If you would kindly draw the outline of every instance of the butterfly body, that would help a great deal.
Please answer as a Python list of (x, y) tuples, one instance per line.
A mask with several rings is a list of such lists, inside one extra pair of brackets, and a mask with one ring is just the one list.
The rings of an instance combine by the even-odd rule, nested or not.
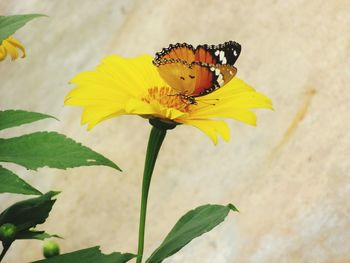
[(230, 41), (219, 45), (200, 45), (195, 48), (191, 45), (186, 43), (171, 45), (160, 52), (156, 53), (156, 57), (152, 62), (156, 65), (161, 76), (173, 89), (177, 91), (179, 96), (191, 104), (196, 104), (195, 98), (208, 94), (223, 86), (233, 78), (238, 70), (234, 66), (242, 47), (236, 42)]

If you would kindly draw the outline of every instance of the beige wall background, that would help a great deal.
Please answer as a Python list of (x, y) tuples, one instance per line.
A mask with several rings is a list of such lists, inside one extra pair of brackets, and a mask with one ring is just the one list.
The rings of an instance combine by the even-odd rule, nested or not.
[[(232, 39), (242, 43), (243, 51), (237, 63), (238, 75), (273, 100), (275, 111), (258, 110), (259, 123), (256, 128), (231, 121), (233, 139), (228, 143), (221, 142), (215, 147), (204, 134), (191, 127), (183, 126), (169, 132), (160, 154), (152, 182), (147, 222), (146, 257), (157, 247), (179, 217), (192, 208), (207, 203), (234, 203), (242, 213), (231, 214), (224, 223), (208, 234), (193, 241), (179, 253), (164, 262), (281, 263), (294, 262), (343, 263), (350, 262), (350, 162), (349, 112), (350, 54), (350, 2), (346, 0), (324, 1), (296, 0), (292, 1), (258, 0), (237, 1), (103, 0), (99, 1), (85, 0), (0, 0), (0, 14), (43, 13), (50, 17), (35, 20), (14, 35), (25, 44), (28, 54), (27, 59), (0, 63), (1, 109), (16, 108), (48, 113), (58, 117), (61, 121), (48, 120), (4, 132), (0, 136), (13, 136), (37, 130), (54, 130), (65, 134), (105, 155), (122, 167), (123, 173), (104, 167), (80, 168), (63, 171), (41, 168), (37, 173), (7, 164), (43, 192), (53, 189), (62, 191), (48, 221), (41, 228), (64, 237), (60, 242), (63, 253), (100, 244), (105, 254), (114, 251), (135, 252), (137, 247), (138, 213), (144, 156), (150, 127), (145, 120), (138, 117), (122, 117), (103, 122), (90, 132), (80, 125), (81, 108), (63, 107), (63, 97), (72, 88), (67, 82), (78, 72), (94, 68), (103, 57), (114, 53), (129, 56), (147, 53), (153, 54), (170, 43), (187, 42), (195, 45), (203, 43), (216, 44)], [(38, 241), (17, 241), (4, 262), (26, 262), (41, 258), (42, 242)], [(2, 194), (0, 209), (23, 197)]]

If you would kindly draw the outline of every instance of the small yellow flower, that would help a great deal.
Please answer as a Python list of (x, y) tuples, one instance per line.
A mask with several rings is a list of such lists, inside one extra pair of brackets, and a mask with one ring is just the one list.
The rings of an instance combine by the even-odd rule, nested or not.
[(25, 49), (23, 45), (19, 41), (14, 38), (10, 36), (10, 37), (4, 40), (3, 41), (0, 46), (0, 61), (4, 60), (7, 57), (8, 53), (10, 55), (12, 60), (13, 60), (17, 59), (19, 54), (17, 49), (19, 49), (22, 51), (22, 55), (21, 58), (24, 58), (26, 55)]
[(133, 58), (127, 58), (114, 55), (105, 58), (99, 66), (93, 71), (81, 72), (70, 81), (77, 86), (68, 93), (65, 99), (65, 105), (80, 106), (84, 108), (81, 124), (88, 124), (88, 129), (92, 128), (101, 121), (122, 115), (139, 115), (145, 118), (157, 118), (167, 122), (191, 125), (205, 132), (216, 145), (219, 135), (227, 142), (230, 137), (229, 128), (223, 118), (229, 118), (253, 125), (256, 125), (256, 116), (250, 109), (257, 108), (272, 108), (272, 103), (266, 96), (257, 92), (243, 81), (236, 77), (219, 89), (209, 94), (196, 99), (196, 104), (192, 104), (183, 98), (161, 78), (156, 67), (152, 63), (152, 57), (148, 55), (143, 55)]

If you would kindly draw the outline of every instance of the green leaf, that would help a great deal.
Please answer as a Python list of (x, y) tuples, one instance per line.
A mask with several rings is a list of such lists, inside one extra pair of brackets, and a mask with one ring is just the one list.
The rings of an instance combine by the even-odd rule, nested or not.
[(41, 195), (42, 193), (30, 185), (18, 176), (11, 171), (4, 168), (0, 165), (0, 193), (14, 193), (30, 195)]
[(11, 223), (17, 227), (17, 233), (22, 231), (34, 227), (38, 224), (44, 223), (50, 212), (52, 207), (56, 200), (52, 198), (58, 194), (59, 192), (50, 191), (50, 192), (38, 197), (18, 202), (9, 207), (0, 214), (0, 225), (7, 223)]
[(0, 130), (18, 126), (24, 124), (34, 122), (43, 119), (49, 118), (53, 118), (57, 120), (55, 117), (48, 115), (36, 112), (30, 112), (22, 110), (6, 110), (4, 111), (0, 111)]
[(8, 37), (12, 35), (19, 29), (25, 25), (26, 23), (35, 18), (46, 16), (47, 15), (39, 14), (26, 14), (22, 15), (2, 16), (0, 16), (0, 44), (1, 44), (3, 40), (7, 39)]
[(44, 231), (26, 230), (24, 230), (16, 235), (16, 239), (32, 239), (43, 240), (49, 238), (55, 237), (57, 238), (61, 238), (61, 237), (57, 235), (53, 235), (49, 234)]
[(114, 163), (100, 154), (61, 134), (54, 132), (35, 132), (37, 133), (27, 134), (22, 136), (6, 139), (0, 139), (0, 162), (12, 162), (33, 170), (46, 166), (53, 168), (63, 169), (82, 166), (103, 165), (111, 167), (120, 170), (120, 168)]
[(230, 204), (227, 205), (231, 210), (235, 212), (239, 212), (239, 211), (234, 205), (230, 203)]
[(146, 263), (157, 263), (161, 262), (166, 258), (174, 254), (187, 244), (192, 240), (197, 237), (209, 231), (219, 224), (225, 219), (229, 212), (235, 206), (231, 205), (226, 206), (220, 205), (209, 205), (204, 205), (197, 208), (188, 212), (178, 221), (170, 232), (166, 237), (162, 243), (153, 253), (146, 261)]
[(93, 247), (76, 251), (69, 253), (64, 254), (47, 259), (36, 261), (32, 263), (90, 263), (125, 263), (137, 256), (129, 253), (123, 254), (118, 252), (114, 252), (108, 255), (101, 253), (99, 245), (95, 247)]

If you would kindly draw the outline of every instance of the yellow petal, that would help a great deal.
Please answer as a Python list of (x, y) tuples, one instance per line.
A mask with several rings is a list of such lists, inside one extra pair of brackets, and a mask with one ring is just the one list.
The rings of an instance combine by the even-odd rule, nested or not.
[[(86, 71), (78, 74), (69, 82), (78, 85), (66, 95), (65, 101), (65, 105), (80, 106), (85, 108), (82, 118), (82, 123), (89, 123), (88, 129), (90, 129), (99, 122), (107, 118), (121, 114), (154, 115), (158, 115), (157, 108), (153, 105), (142, 102), (142, 96), (146, 94), (149, 88), (165, 85), (165, 83), (160, 77), (155, 66), (152, 63), (152, 57), (147, 55), (143, 55), (135, 58), (124, 58), (117, 56), (110, 56), (102, 60), (102, 63), (97, 67), (95, 71)], [(173, 118), (179, 117), (172, 111), (168, 111), (168, 115)]]
[[(118, 95), (123, 94), (127, 95), (128, 97), (132, 95), (132, 93), (125, 89), (120, 85), (123, 83), (118, 82), (110, 76), (112, 75), (103, 72), (93, 71), (85, 71), (76, 75), (69, 83), (77, 84), (77, 87), (83, 92), (81, 93), (88, 92), (94, 93), (97, 95), (103, 93), (114, 94)], [(75, 95), (74, 93), (70, 95)]]
[(102, 64), (98, 66), (96, 71), (90, 71), (82, 72), (75, 76), (70, 82), (86, 88), (89, 87), (94, 88), (101, 87), (97, 92), (102, 92), (106, 90), (113, 90), (119, 93), (123, 93), (129, 96), (135, 97), (139, 97), (148, 89), (154, 85), (165, 85), (152, 63), (152, 57), (145, 55), (139, 56), (135, 58), (125, 58), (115, 55), (111, 55), (102, 60)]
[(176, 109), (172, 108), (170, 108), (163, 107), (159, 109), (161, 110), (160, 111), (163, 119), (165, 115), (166, 120), (167, 119), (174, 120), (178, 118), (186, 116), (187, 114)]
[(220, 97), (218, 98), (226, 97), (239, 94), (240, 93), (244, 92), (255, 91), (254, 88), (249, 85), (242, 80), (237, 77), (234, 77), (233, 79), (222, 87), (215, 91), (205, 96), (206, 98), (210, 99)]
[(271, 100), (266, 97), (266, 96), (260, 93), (253, 91), (249, 91), (251, 92), (243, 92), (239, 94), (225, 97), (222, 101), (217, 104), (220, 105), (224, 105), (228, 106), (229, 105), (235, 108), (250, 108), (248, 109), (257, 108), (265, 108), (272, 109), (272, 104)]
[(125, 106), (125, 110), (127, 114), (144, 115), (152, 115), (156, 113), (155, 109), (149, 104), (144, 102), (140, 100), (134, 99), (130, 99), (126, 105)]
[(256, 124), (256, 117), (255, 113), (254, 113), (248, 109), (221, 108), (217, 108), (213, 107), (214, 108), (210, 111), (203, 112), (199, 111), (195, 113), (191, 114), (190, 118), (196, 119), (200, 118), (204, 119), (217, 118), (229, 118), (249, 124), (255, 126)]
[(190, 120), (186, 119), (184, 120), (178, 120), (182, 123), (186, 124), (191, 125), (199, 129), (207, 135), (212, 141), (215, 145), (217, 144), (218, 140), (218, 133), (225, 141), (229, 141), (230, 137), (230, 133), (229, 128), (226, 123), (226, 122), (218, 120)]
[(6, 58), (7, 52), (5, 48), (4, 49), (3, 45), (0, 45), (0, 61), (4, 60)]
[(115, 90), (104, 89), (102, 93), (97, 91), (103, 88), (99, 86), (90, 85), (89, 87), (79, 86), (72, 90), (66, 95), (65, 100), (65, 105), (78, 106), (100, 105), (103, 106), (110, 104), (110, 105), (117, 104), (125, 104), (125, 103), (129, 97), (125, 94), (119, 92)]
[(4, 40), (2, 45), (7, 51), (10, 55), (12, 60), (14, 60), (18, 58), (18, 52), (15, 46), (14, 46), (6, 40)]
[(104, 120), (121, 115), (121, 114), (125, 114), (125, 111), (121, 108), (117, 106), (113, 107), (97, 107), (91, 106), (86, 108), (85, 107), (82, 115), (81, 122), (82, 125), (87, 123), (88, 125), (88, 130), (92, 129), (95, 125)]
[(188, 114), (174, 108), (170, 108), (163, 105), (156, 101), (153, 101), (149, 104), (152, 105), (152, 106), (156, 113), (155, 115), (160, 118), (169, 119), (169, 120), (173, 120), (177, 118), (187, 116)]
[(21, 50), (22, 52), (23, 53), (21, 58), (27, 57), (26, 56), (26, 52), (24, 47), (21, 42), (14, 38), (14, 37), (10, 37), (6, 40), (9, 42), (14, 46)]
[(133, 58), (124, 58), (119, 56), (113, 55), (114, 56), (109, 56), (102, 60), (102, 64), (97, 67), (98, 72), (109, 74), (116, 84), (116, 88), (124, 91), (130, 94), (135, 97), (139, 97), (141, 95), (151, 87), (158, 86), (160, 87), (166, 85), (159, 75), (159, 74), (156, 68), (152, 63), (152, 57), (148, 55), (143, 55)]
[(147, 115), (151, 115), (155, 117), (166, 119), (173, 120), (182, 116), (186, 115), (186, 113), (185, 113), (173, 108), (168, 108), (160, 104), (153, 101), (152, 103), (146, 103), (140, 100), (134, 99), (130, 99), (126, 105), (125, 108), (126, 113), (131, 114), (144, 116)]
[[(264, 95), (255, 91), (255, 90), (243, 81), (235, 77), (230, 83), (230, 85), (222, 87), (217, 91), (205, 96), (197, 98), (198, 103), (198, 107), (193, 107), (190, 117), (192, 119), (228, 118), (230, 118), (252, 125), (256, 125), (256, 115), (249, 109), (258, 108), (267, 108), (272, 109), (272, 102)], [(208, 103), (212, 101), (212, 104)]]

